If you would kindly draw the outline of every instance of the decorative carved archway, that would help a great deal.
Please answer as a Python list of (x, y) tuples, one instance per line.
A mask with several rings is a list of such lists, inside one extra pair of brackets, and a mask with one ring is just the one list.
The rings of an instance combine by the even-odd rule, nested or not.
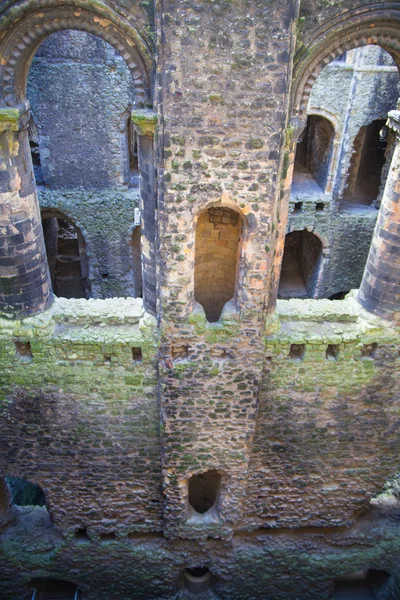
[(135, 82), (135, 95), (137, 106), (151, 104), (151, 74), (153, 67), (152, 49), (147, 34), (137, 29), (121, 15), (96, 0), (91, 0), (90, 4), (82, 0), (66, 0), (62, 4), (56, 0), (27, 0), (16, 7), (5, 12), (0, 21), (0, 53), (3, 63), (0, 69), (0, 106), (17, 106), (24, 102), (28, 71), (35, 52), (42, 41), (54, 32), (70, 29), (82, 30), (102, 38), (113, 46), (125, 60)]
[(345, 52), (352, 49), (367, 45), (378, 45), (387, 51), (394, 59), (398, 67), (400, 67), (400, 5), (395, 3), (377, 3), (344, 13), (325, 24), (306, 39), (303, 45), (299, 49), (295, 58), (292, 93), (292, 114), (304, 117), (312, 87), (316, 79), (325, 66)]

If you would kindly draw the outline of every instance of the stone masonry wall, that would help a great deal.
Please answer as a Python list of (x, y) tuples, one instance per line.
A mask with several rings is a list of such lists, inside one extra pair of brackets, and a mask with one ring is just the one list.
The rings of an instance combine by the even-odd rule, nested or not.
[[(1, 431), (0, 474), (24, 478), (39, 485), (43, 490), (54, 523), (64, 531), (82, 528), (95, 532), (159, 530), (161, 525), (161, 488), (159, 418), (156, 391), (156, 363), (157, 349), (153, 318), (144, 313), (141, 300), (86, 301), (60, 299), (42, 316), (21, 322), (1, 322)], [(17, 341), (30, 344), (32, 359), (19, 355), (15, 345)], [(141, 359), (132, 349), (141, 348)]]

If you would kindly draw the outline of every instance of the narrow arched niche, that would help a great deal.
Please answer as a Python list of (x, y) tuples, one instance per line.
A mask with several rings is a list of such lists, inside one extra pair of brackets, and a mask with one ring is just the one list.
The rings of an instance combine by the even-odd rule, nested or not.
[(54, 215), (50, 212), (42, 214), (42, 223), (48, 263), (54, 293), (59, 297), (72, 298), (90, 298), (90, 291), (88, 276), (88, 268), (85, 241), (79, 228), (61, 214)]
[(188, 497), (189, 505), (199, 514), (203, 515), (212, 509), (216, 507), (220, 490), (221, 478), (220, 474), (215, 470), (213, 469), (200, 474), (193, 475), (189, 480), (188, 485)]
[(311, 298), (315, 297), (316, 290), (323, 248), (321, 240), (315, 235), (307, 231), (295, 231), (286, 235), (279, 286), (278, 297), (283, 299), (296, 298)]
[(203, 306), (208, 322), (218, 322), (225, 304), (235, 296), (240, 245), (243, 228), (243, 219), (239, 213), (227, 207), (211, 207), (199, 215), (196, 230), (195, 257), (194, 290), (194, 299)]
[(307, 123), (305, 128), (298, 141), (297, 145), (294, 169), (294, 180), (299, 179), (304, 179), (305, 186), (307, 178), (313, 180), (324, 192), (326, 187), (333, 150), (334, 129), (331, 123), (324, 117), (317, 115), (310, 115), (307, 119)]

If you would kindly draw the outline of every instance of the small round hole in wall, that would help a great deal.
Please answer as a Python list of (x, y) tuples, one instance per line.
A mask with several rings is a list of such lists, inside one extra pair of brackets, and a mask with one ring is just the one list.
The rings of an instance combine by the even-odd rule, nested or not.
[(201, 566), (191, 568), (187, 568), (184, 573), (185, 587), (188, 591), (195, 594), (199, 594), (205, 592), (210, 588), (212, 575), (208, 568)]

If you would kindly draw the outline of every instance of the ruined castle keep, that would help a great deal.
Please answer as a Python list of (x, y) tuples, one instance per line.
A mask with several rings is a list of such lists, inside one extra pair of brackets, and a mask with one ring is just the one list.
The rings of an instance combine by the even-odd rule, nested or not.
[(0, 600), (219, 600), (400, 600), (400, 77), (400, 3), (345, 0), (0, 0)]

